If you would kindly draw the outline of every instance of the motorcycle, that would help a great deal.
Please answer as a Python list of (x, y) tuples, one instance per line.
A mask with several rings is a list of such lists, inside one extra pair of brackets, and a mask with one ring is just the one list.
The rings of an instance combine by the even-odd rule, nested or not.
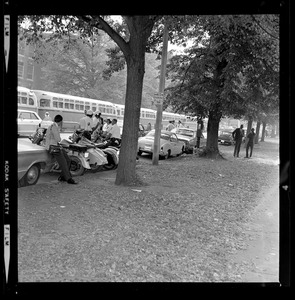
[(99, 143), (95, 143), (90, 140), (84, 135), (83, 130), (76, 130), (69, 138), (71, 141), (88, 147), (88, 151), (93, 153), (101, 153), (101, 152), (106, 155), (107, 163), (103, 164), (102, 167), (103, 170), (111, 170), (117, 168), (118, 164), (119, 156), (119, 149), (113, 146), (112, 146), (107, 142)]
[[(87, 147), (82, 145), (72, 144), (64, 139), (58, 144), (65, 149), (71, 161), (70, 168), (70, 172), (72, 176), (79, 176), (83, 174), (86, 168), (90, 169), (89, 162), (88, 164), (86, 150), (87, 152)], [(46, 135), (46, 128), (39, 127), (33, 135), (28, 138), (32, 141), (32, 143), (45, 147)], [(49, 159), (48, 160), (44, 172), (59, 172), (61, 171), (58, 163), (53, 155), (48, 154)]]

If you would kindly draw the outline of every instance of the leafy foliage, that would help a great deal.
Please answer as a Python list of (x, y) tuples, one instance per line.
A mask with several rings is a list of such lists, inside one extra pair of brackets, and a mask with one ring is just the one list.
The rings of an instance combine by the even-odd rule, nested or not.
[(167, 101), (173, 105), (176, 110), (204, 116), (208, 116), (210, 110), (214, 104), (218, 104), (223, 116), (240, 117), (245, 114), (251, 101), (250, 97), (246, 97), (242, 90), (244, 88), (256, 84), (259, 77), (260, 86), (269, 88), (270, 82), (277, 93), (278, 49), (278, 43), (274, 43), (264, 32), (258, 32), (252, 23), (250, 16), (201, 16), (202, 22), (203, 34), (194, 45), (183, 54), (173, 58), (168, 67), (168, 74), (173, 83), (167, 90), (168, 94)]

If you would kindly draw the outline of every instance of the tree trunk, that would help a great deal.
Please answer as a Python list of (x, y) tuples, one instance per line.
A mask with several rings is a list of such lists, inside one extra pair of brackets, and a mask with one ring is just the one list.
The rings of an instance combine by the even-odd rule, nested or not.
[(129, 185), (136, 184), (137, 180), (136, 171), (135, 173), (138, 141), (138, 133), (140, 116), (140, 112), (142, 97), (143, 81), (145, 69), (145, 47), (147, 38), (138, 34), (130, 38), (130, 45), (131, 53), (126, 57), (127, 67), (127, 81), (125, 105), (124, 119), (124, 123), (122, 137), (122, 142), (120, 151), (119, 162), (115, 184), (118, 185)]
[(248, 118), (247, 128), (246, 137), (250, 132), (252, 127), (253, 121), (252, 115), (251, 117), (250, 115)]
[(206, 147), (204, 151), (204, 156), (210, 157), (211, 158), (215, 158), (219, 156), (218, 141), (218, 135), (219, 125), (221, 117), (221, 113), (216, 109), (216, 111), (210, 111), (209, 114), (207, 129), (207, 140)]
[(258, 144), (259, 140), (259, 135), (261, 122), (259, 121), (258, 120), (256, 127), (255, 143), (256, 144)]
[(265, 134), (266, 124), (265, 120), (262, 124), (263, 124), (262, 133), (261, 140), (259, 141), (264, 142)]

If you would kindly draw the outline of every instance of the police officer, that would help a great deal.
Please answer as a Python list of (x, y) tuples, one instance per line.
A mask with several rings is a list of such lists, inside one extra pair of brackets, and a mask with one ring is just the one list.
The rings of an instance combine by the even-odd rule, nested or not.
[(84, 135), (87, 139), (91, 140), (91, 135), (93, 126), (93, 122), (92, 115), (93, 117), (93, 112), (92, 110), (88, 110), (86, 113), (86, 116), (81, 118), (80, 121), (80, 129), (83, 129), (84, 131)]

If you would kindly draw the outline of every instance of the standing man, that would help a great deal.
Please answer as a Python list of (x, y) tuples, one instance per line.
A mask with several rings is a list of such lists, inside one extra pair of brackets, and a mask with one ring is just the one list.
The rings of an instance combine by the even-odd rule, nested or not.
[(83, 129), (84, 131), (84, 135), (87, 139), (91, 140), (91, 136), (93, 125), (93, 119), (92, 121), (93, 112), (92, 110), (88, 110), (86, 113), (86, 116), (81, 118), (80, 121), (80, 129)]
[(98, 111), (97, 110), (94, 114), (93, 123), (92, 133), (91, 140), (94, 142), (98, 139), (101, 132), (102, 127), (103, 123), (103, 119), (99, 116), (102, 114)]
[(74, 184), (78, 183), (74, 181), (70, 173), (70, 159), (67, 154), (65, 150), (57, 144), (61, 141), (60, 133), (59, 130), (62, 126), (63, 117), (60, 115), (56, 115), (54, 119), (54, 122), (48, 127), (46, 135), (46, 140), (45, 147), (49, 152), (50, 153), (52, 148), (55, 148), (55, 150), (52, 154), (56, 159), (62, 171), (61, 174), (58, 179), (60, 181), (65, 181), (70, 184)]
[(47, 128), (53, 123), (49, 113), (50, 112), (46, 112), (45, 115), (44, 119), (43, 119), (39, 125), (40, 127), (44, 128), (48, 129)]
[(247, 135), (248, 141), (246, 148), (246, 157), (244, 158), (249, 158), (248, 153), (249, 147), (250, 149), (250, 158), (252, 155), (252, 153), (254, 145), (254, 141), (255, 135), (254, 128), (252, 128), (250, 133)]
[(175, 128), (174, 123), (173, 125), (173, 120), (170, 120), (169, 123), (166, 128), (167, 131), (170, 131)]
[(240, 148), (241, 146), (242, 140), (244, 136), (244, 134), (243, 125), (240, 125), (240, 128), (235, 129), (232, 134), (233, 139), (235, 140), (234, 157), (239, 157)]

